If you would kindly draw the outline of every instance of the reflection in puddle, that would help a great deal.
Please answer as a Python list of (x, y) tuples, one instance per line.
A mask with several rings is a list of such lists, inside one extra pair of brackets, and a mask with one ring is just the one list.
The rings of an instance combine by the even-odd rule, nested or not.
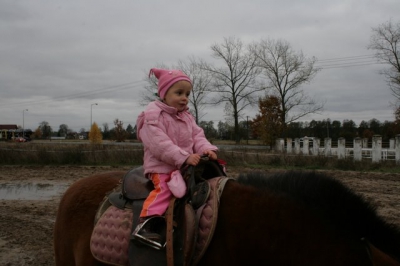
[(49, 199), (62, 193), (67, 189), (68, 185), (64, 184), (48, 184), (34, 183), (16, 184), (9, 183), (5, 184), (0, 184), (0, 200), (42, 200)]

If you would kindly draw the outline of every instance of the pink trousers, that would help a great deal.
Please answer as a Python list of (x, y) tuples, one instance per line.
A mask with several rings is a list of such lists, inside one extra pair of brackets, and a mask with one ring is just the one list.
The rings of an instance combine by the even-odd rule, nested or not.
[(171, 191), (170, 191), (166, 182), (169, 178), (169, 174), (161, 174), (155, 173), (149, 175), (149, 179), (152, 180), (155, 189), (151, 191), (149, 195), (144, 202), (142, 210), (140, 216), (140, 218), (157, 215), (163, 215), (167, 209), (172, 195)]

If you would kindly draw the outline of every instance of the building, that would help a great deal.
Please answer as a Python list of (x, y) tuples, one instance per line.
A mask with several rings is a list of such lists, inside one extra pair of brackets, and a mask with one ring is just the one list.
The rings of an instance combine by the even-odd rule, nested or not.
[(17, 137), (22, 137), (23, 135), (28, 138), (30, 138), (31, 133), (32, 135), (32, 130), (28, 129), (23, 130), (16, 125), (11, 124), (7, 124), (1, 125), (0, 123), (0, 140), (8, 140), (13, 139)]
[(10, 124), (6, 125), (0, 125), (0, 139), (11, 139), (15, 137), (15, 132), (18, 128), (18, 126), (17, 125), (13, 125)]

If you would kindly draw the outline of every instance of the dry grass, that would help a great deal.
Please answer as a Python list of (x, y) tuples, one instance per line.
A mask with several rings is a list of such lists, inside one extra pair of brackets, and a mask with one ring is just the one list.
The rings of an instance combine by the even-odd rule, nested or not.
[(142, 164), (143, 151), (140, 147), (129, 145), (124, 145), (77, 143), (71, 143), (67, 144), (62, 142), (44, 143), (32, 143), (2, 143), (0, 146), (0, 160), (1, 164), (60, 164), (93, 165), (123, 165)]

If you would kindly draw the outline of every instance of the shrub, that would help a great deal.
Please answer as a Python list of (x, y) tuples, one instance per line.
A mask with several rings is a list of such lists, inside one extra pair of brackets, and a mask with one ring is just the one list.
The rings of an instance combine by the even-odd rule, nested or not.
[(95, 122), (94, 122), (91, 127), (89, 134), (89, 139), (90, 143), (95, 144), (100, 144), (102, 143), (102, 139), (103, 137), (100, 129)]

